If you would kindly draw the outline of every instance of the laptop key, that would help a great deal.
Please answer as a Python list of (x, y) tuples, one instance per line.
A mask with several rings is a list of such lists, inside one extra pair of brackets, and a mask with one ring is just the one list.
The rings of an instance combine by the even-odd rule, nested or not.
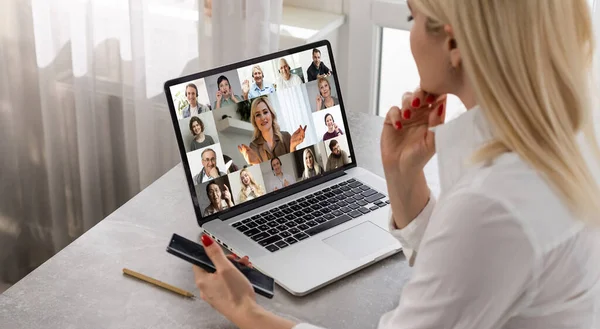
[(341, 186), (340, 189), (344, 191), (348, 191), (351, 190), (351, 187), (346, 185), (347, 186)]
[(254, 220), (255, 220), (261, 217), (260, 215), (254, 215), (256, 216), (252, 216), (251, 219)]
[(243, 222), (241, 223), (245, 224), (252, 221), (252, 219), (250, 218), (248, 218), (241, 221)]
[(291, 228), (299, 224), (297, 224), (297, 223), (293, 221), (290, 221), (285, 224), (288, 228)]
[(341, 207), (344, 207), (348, 205), (349, 204), (345, 201), (338, 201), (340, 202), (337, 203), (335, 204)]
[(266, 231), (270, 229), (271, 228), (267, 225), (263, 224), (263, 225), (258, 226), (258, 229), (262, 231)]
[(262, 246), (266, 246), (276, 242), (282, 239), (281, 237), (277, 235), (274, 235), (259, 241), (259, 244)]
[(273, 215), (276, 218), (280, 217), (285, 216), (285, 215), (286, 214), (281, 211), (276, 211), (278, 212), (274, 212)]
[(355, 188), (353, 189), (349, 192), (353, 192), (355, 194), (359, 194), (363, 192), (360, 188)]
[(364, 207), (360, 207), (358, 210), (364, 214), (369, 213), (370, 211), (370, 210)]
[(316, 217), (315, 216), (308, 214), (304, 216), (303, 219), (308, 220), (312, 220)]
[(334, 189), (340, 186), (338, 185), (340, 184), (334, 184), (336, 185), (332, 185), (330, 188)]
[(348, 183), (356, 182), (356, 179), (352, 179), (354, 178), (347, 180)]
[(362, 196), (359, 192), (359, 194), (356, 194), (351, 198), (357, 201), (360, 200), (364, 199), (366, 197)]
[(345, 199), (347, 197), (343, 195), (343, 192), (341, 192), (337, 194), (335, 198), (338, 200), (340, 200), (340, 201)]
[(290, 206), (290, 207), (296, 205), (297, 205), (298, 202), (296, 201), (292, 201), (287, 204)]
[(305, 231), (308, 235), (312, 236), (327, 230), (331, 228), (344, 223), (353, 219), (353, 218), (345, 214), (343, 215), (338, 217), (332, 220), (326, 222), (314, 227), (310, 228), (310, 229)]
[(282, 240), (278, 241), (274, 244), (278, 247), (281, 248), (286, 248), (284, 247), (288, 246), (288, 244)]
[(302, 202), (301, 201), (300, 206), (304, 208), (309, 207), (310, 207), (310, 203), (306, 202)]
[(271, 221), (267, 223), (268, 226), (272, 228), (273, 228), (279, 225), (279, 224), (281, 224), (276, 221)]
[(328, 207), (332, 210), (336, 210), (340, 208), (342, 208), (336, 204), (333, 204)]
[(361, 206), (364, 206), (368, 204), (366, 201), (362, 200), (359, 200), (355, 203)]
[(386, 200), (385, 202), (386, 204), (390, 204), (390, 200)]
[(293, 210), (293, 211), (297, 211), (302, 209), (303, 208), (299, 205), (294, 205), (289, 208)]
[(301, 232), (299, 228), (298, 230), (298, 227), (294, 227), (288, 230), (288, 232), (292, 234), (296, 234), (300, 232)]
[(297, 211), (292, 214), (295, 215), (297, 217), (301, 217), (305, 215), (306, 214), (302, 211)]
[(279, 233), (279, 229), (278, 231), (276, 228), (272, 228), (267, 231), (267, 232), (272, 235), (274, 235), (278, 233)]
[(351, 186), (349, 187), (355, 188), (359, 186), (364, 185), (362, 183), (357, 181), (358, 182), (354, 182), (348, 185)]
[(298, 218), (294, 220), (297, 224), (301, 224), (307, 221), (306, 220), (305, 218)]
[(275, 245), (270, 245), (266, 246), (266, 249), (272, 252), (274, 252), (280, 249), (280, 248)]
[(341, 182), (337, 185), (342, 186), (346, 185), (349, 183), (346, 181), (342, 181), (344, 182)]
[(353, 204), (349, 204), (348, 207), (352, 209), (358, 209), (360, 206), (354, 203)]
[(283, 217), (285, 218), (280, 218), (276, 219), (276, 222), (280, 224), (283, 224), (287, 222), (288, 221), (287, 218)]
[(343, 207), (339, 209), (341, 210), (340, 211), (344, 213), (348, 213), (352, 211), (353, 210), (348, 207)]
[(325, 214), (323, 217), (329, 220), (332, 219), (334, 219), (336, 216), (330, 213), (331, 214)]
[(370, 196), (377, 193), (378, 192), (372, 189), (368, 189), (370, 190), (362, 191), (362, 193), (361, 194), (366, 197)]
[(351, 191), (348, 191), (343, 194), (346, 198), (349, 198), (353, 196), (355, 194)]
[(279, 234), (279, 235), (284, 238), (286, 238), (290, 236), (291, 236), (291, 232), (290, 234), (288, 231), (284, 231)]
[(243, 232), (249, 229), (247, 226), (243, 225), (239, 226), (236, 228), (241, 232)]
[(328, 208), (324, 208), (320, 210), (322, 211), (320, 212), (327, 213), (328, 213), (332, 211), (332, 209)]
[(327, 199), (327, 197), (323, 195), (318, 195), (316, 198), (317, 200), (322, 201)]
[(232, 227), (236, 228), (242, 225), (242, 222), (237, 222), (231, 225), (234, 226)]
[(380, 208), (376, 205), (372, 206), (369, 208), (372, 212), (373, 211), (378, 209)]
[(272, 220), (277, 218), (278, 217), (273, 214), (270, 214), (264, 217), (267, 221), (268, 221)]
[(304, 197), (302, 197), (296, 200), (298, 202), (302, 202), (306, 200), (306, 198)]
[(297, 226), (299, 227), (298, 228), (302, 230), (306, 230), (310, 228), (311, 227), (306, 224), (301, 224)]
[(265, 232), (262, 232), (255, 235), (251, 236), (251, 239), (255, 241), (259, 241), (270, 236), (269, 233)]
[(254, 222), (259, 225), (265, 224), (268, 221), (264, 218), (258, 218), (260, 219), (256, 219)]
[(331, 189), (331, 187), (326, 187), (328, 188), (324, 188), (323, 191), (324, 192), (329, 192)]
[(335, 217), (341, 216), (344, 213), (340, 210), (335, 210), (329, 215), (333, 215)]
[(285, 214), (289, 214), (293, 212), (293, 210), (289, 208), (286, 208), (282, 209), (282, 212)]
[(318, 217), (323, 215), (324, 214), (320, 211), (314, 211), (312, 214), (313, 216)]
[(313, 221), (309, 221), (305, 224), (310, 227), (315, 227), (313, 226), (319, 225), (315, 222)]
[(369, 202), (370, 203), (383, 198), (386, 196), (380, 193), (376, 193), (376, 194), (370, 196), (366, 198), (365, 197), (365, 201)]
[(322, 191), (318, 191), (313, 194), (316, 196), (318, 196), (323, 194), (323, 192)]
[(371, 187), (364, 185), (359, 186), (360, 189), (365, 190), (371, 189), (369, 188)]
[(353, 216), (351, 217), (355, 218), (359, 217), (363, 215), (364, 214), (357, 210), (355, 210), (351, 212), (347, 215)]
[(319, 217), (314, 220), (318, 223), (323, 223), (327, 221), (327, 219), (323, 217)]
[(296, 216), (292, 214), (289, 214), (285, 216), (285, 219), (289, 220), (287, 221), (292, 220), (296, 218)]
[(293, 236), (295, 239), (299, 241), (305, 239), (309, 237), (310, 236), (303, 232), (302, 232), (300, 233), (299, 233)]
[(245, 225), (250, 228), (254, 228), (258, 226), (259, 225), (253, 222), (250, 222)]
[(299, 241), (297, 240), (292, 237), (289, 237), (284, 240), (290, 245), (295, 243)]

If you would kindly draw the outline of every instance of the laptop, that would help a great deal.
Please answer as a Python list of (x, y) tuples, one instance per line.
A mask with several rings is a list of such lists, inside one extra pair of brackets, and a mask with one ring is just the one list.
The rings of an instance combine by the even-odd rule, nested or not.
[(164, 87), (187, 182), (199, 226), (225, 248), (238, 255), (248, 255), (254, 267), (274, 278), (276, 283), (293, 295), (302, 296), (400, 251), (402, 245), (388, 232), (389, 202), (385, 180), (358, 165), (330, 43), (324, 40), (167, 81)]

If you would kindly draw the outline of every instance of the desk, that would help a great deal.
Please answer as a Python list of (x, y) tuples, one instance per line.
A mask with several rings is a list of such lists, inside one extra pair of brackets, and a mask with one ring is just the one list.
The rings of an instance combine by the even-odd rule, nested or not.
[[(228, 321), (200, 299), (191, 300), (123, 275), (122, 268), (126, 267), (197, 294), (190, 264), (167, 253), (165, 249), (173, 231), (196, 241), (201, 230), (197, 224), (181, 164), (179, 164), (79, 238), (13, 286), (0, 296), (0, 329), (25, 328), (31, 329), (70, 328), (235, 328)], [(381, 314), (397, 306), (402, 288), (412, 273), (403, 254), (399, 253), (304, 297), (295, 297), (276, 285), (275, 296), (271, 301), (258, 295), (258, 301), (266, 308), (294, 320), (303, 321), (330, 328), (375, 328)], [(383, 119), (375, 116), (352, 112), (348, 115), (358, 164), (383, 177), (380, 159), (379, 140)], [(435, 157), (426, 168), (426, 175), (434, 192), (439, 191)]]

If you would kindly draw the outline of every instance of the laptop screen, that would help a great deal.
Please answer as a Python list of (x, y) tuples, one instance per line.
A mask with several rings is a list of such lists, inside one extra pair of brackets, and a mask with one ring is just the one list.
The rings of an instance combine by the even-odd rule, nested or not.
[(331, 51), (327, 40), (316, 43), (166, 82), (165, 88), (187, 177), (196, 211), (203, 221), (232, 210), (293, 188), (317, 178), (342, 170), (353, 163), (353, 154)]

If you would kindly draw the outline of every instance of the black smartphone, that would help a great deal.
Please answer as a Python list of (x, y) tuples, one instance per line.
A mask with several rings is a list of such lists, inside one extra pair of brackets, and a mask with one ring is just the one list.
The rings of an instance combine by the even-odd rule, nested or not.
[[(202, 268), (208, 272), (212, 273), (216, 270), (212, 262), (206, 253), (203, 246), (197, 243), (183, 237), (174, 233), (166, 250), (166, 251), (178, 257)], [(244, 276), (246, 276), (252, 285), (256, 293), (268, 298), (272, 298), (274, 295), (274, 279), (266, 275), (255, 269), (243, 265), (235, 261), (230, 260), (234, 266), (240, 270)]]

